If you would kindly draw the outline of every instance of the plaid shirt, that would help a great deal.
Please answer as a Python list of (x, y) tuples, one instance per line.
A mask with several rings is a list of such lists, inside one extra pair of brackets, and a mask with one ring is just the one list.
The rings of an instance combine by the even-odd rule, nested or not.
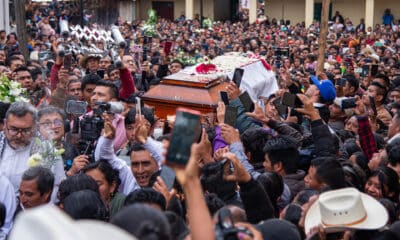
[(358, 123), (358, 130), (360, 145), (368, 160), (369, 161), (372, 157), (375, 152), (377, 152), (377, 148), (374, 136), (370, 126), (369, 121), (367, 116), (363, 116), (361, 117), (357, 117)]

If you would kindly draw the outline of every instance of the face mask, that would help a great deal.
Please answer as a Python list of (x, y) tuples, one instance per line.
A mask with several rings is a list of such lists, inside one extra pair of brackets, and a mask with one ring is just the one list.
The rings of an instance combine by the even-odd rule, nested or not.
[(156, 139), (157, 139), (163, 135), (163, 128), (155, 128), (153, 132), (153, 138)]

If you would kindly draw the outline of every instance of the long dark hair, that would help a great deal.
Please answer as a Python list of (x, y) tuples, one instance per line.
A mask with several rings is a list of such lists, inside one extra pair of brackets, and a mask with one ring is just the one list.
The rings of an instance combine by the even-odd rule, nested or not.
[(91, 170), (97, 169), (103, 173), (108, 184), (110, 184), (110, 185), (114, 183), (116, 184), (116, 189), (115, 187), (114, 193), (117, 192), (119, 186), (121, 182), (119, 178), (119, 171), (112, 168), (112, 166), (105, 160), (101, 160), (89, 164), (85, 166), (82, 170), (83, 174)]

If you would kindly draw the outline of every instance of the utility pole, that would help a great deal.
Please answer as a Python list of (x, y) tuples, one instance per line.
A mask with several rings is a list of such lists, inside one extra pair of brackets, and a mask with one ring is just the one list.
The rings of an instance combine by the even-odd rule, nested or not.
[(22, 53), (26, 60), (29, 58), (29, 54), (27, 46), (27, 32), (25, 18), (25, 0), (14, 0), (14, 6), (16, 22), (19, 47), (20, 52)]
[(200, 24), (201, 28), (204, 28), (203, 19), (204, 19), (203, 16), (203, 0), (200, 0)]
[(82, 28), (84, 25), (84, 17), (83, 4), (83, 0), (80, 0), (80, 13), (81, 17), (80, 21)]
[(317, 74), (323, 72), (324, 68), (325, 56), (325, 51), (327, 43), (328, 23), (328, 14), (329, 10), (330, 0), (323, 0), (322, 2), (321, 19), (320, 28), (319, 41), (318, 43), (319, 47), (318, 51), (317, 70)]

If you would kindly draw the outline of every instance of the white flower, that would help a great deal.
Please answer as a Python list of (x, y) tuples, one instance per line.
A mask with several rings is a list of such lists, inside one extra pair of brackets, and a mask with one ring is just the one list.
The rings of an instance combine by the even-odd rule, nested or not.
[(21, 84), (17, 82), (13, 81), (10, 82), (10, 87), (13, 89), (21, 88)]
[(32, 155), (28, 160), (28, 166), (31, 167), (38, 165), (39, 163), (43, 161), (43, 160), (42, 156), (38, 153), (36, 153)]
[(8, 103), (12, 102), (11, 101), (10, 97), (8, 96), (4, 96), (3, 101), (3, 102)]
[(55, 154), (55, 156), (61, 156), (65, 151), (65, 149), (63, 148), (59, 149), (56, 149)]
[(27, 102), (28, 104), (29, 100), (29, 99), (26, 98), (21, 96), (17, 96), (15, 99), (16, 102)]
[(10, 88), (10, 93), (12, 96), (16, 96), (16, 97), (20, 95), (22, 93), (22, 89), (18, 88), (12, 88), (11, 90)]

